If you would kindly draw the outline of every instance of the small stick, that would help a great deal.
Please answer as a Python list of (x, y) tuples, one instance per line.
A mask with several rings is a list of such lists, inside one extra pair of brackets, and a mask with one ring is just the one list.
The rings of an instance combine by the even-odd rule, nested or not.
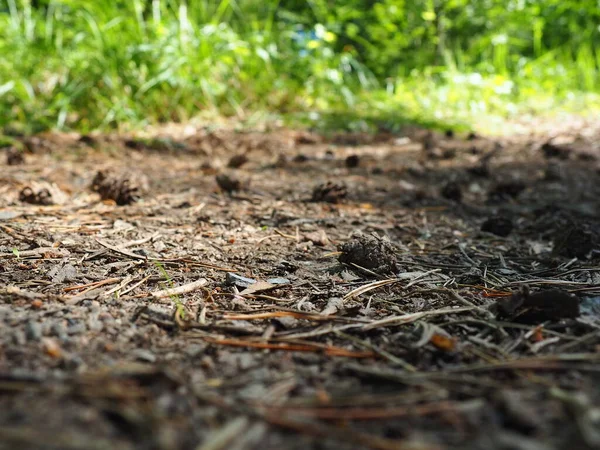
[(151, 293), (152, 297), (156, 299), (178, 295), (179, 295), (195, 291), (208, 283), (207, 279), (202, 278), (197, 281), (176, 287), (157, 291)]

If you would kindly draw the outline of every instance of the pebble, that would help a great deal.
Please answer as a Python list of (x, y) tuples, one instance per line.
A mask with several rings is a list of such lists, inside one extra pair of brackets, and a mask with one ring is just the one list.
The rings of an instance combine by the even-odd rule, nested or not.
[(42, 337), (42, 329), (41, 325), (37, 322), (32, 321), (28, 321), (25, 325), (25, 334), (28, 340), (35, 341), (39, 341)]
[(188, 356), (192, 358), (194, 358), (198, 357), (204, 353), (206, 349), (206, 345), (194, 344), (190, 344), (184, 348), (184, 353)]
[(93, 315), (88, 318), (88, 326), (91, 331), (101, 332), (104, 327), (104, 324), (99, 320), (98, 319), (97, 315)]
[(71, 335), (81, 334), (87, 330), (86, 324), (82, 321), (78, 321), (69, 325), (67, 329), (68, 334)]
[(155, 355), (151, 352), (147, 350), (143, 349), (136, 349), (131, 352), (131, 354), (135, 359), (140, 361), (152, 363), (156, 362), (157, 359)]
[(55, 322), (51, 327), (51, 334), (57, 337), (62, 341), (66, 341), (69, 339), (66, 327), (64, 325), (62, 322)]
[(22, 346), (26, 344), (27, 338), (24, 331), (17, 329), (16, 331), (15, 329), (13, 336), (12, 336), (14, 344), (18, 346)]

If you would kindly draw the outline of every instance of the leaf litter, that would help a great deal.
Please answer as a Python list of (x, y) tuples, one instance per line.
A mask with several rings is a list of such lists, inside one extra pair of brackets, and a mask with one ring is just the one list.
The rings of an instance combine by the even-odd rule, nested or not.
[(599, 395), (596, 387), (600, 356), (600, 293), (597, 149), (591, 131), (561, 141), (543, 136), (491, 139), (412, 129), (375, 138), (358, 133), (325, 137), (282, 129), (266, 133), (197, 129), (194, 133), (136, 137), (48, 134), (22, 139), (27, 152), (20, 164), (5, 165), (0, 198), (0, 387), (0, 448), (198, 449), (235, 448), (373, 448), (378, 449), (597, 448)]

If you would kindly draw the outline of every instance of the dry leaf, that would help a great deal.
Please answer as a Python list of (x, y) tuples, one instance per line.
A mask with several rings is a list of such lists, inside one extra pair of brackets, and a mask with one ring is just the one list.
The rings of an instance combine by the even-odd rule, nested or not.
[(446, 336), (441, 334), (436, 333), (431, 336), (430, 341), (435, 347), (441, 350), (449, 352), (455, 350), (456, 346), (457, 340), (456, 338)]

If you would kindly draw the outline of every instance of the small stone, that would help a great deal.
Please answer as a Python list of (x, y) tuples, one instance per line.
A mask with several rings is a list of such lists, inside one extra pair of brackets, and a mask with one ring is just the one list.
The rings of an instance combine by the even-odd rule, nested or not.
[(139, 361), (151, 363), (155, 363), (157, 359), (157, 357), (151, 351), (143, 349), (136, 349), (131, 352), (131, 354), (135, 359)]
[(28, 321), (25, 325), (25, 334), (28, 340), (33, 341), (39, 341), (42, 337), (42, 326), (38, 322), (32, 321)]
[(103, 322), (101, 322), (98, 318), (97, 314), (92, 314), (88, 319), (88, 328), (92, 331), (99, 332), (103, 330), (104, 326)]
[(207, 346), (206, 345), (196, 344), (190, 344), (185, 347), (183, 351), (187, 355), (192, 358), (196, 358), (201, 356), (205, 351)]
[(15, 345), (20, 346), (21, 346), (25, 345), (27, 341), (27, 337), (24, 331), (19, 329), (16, 329), (12, 335), (12, 339)]
[(275, 285), (282, 285), (289, 284), (290, 282), (290, 280), (286, 278), (282, 277), (274, 277), (276, 278), (271, 278), (267, 279), (267, 283), (269, 283)]
[(84, 321), (76, 321), (68, 326), (67, 329), (67, 333), (70, 335), (75, 335), (83, 333), (87, 330), (87, 327)]
[(231, 286), (235, 286), (239, 288), (244, 289), (256, 283), (257, 280), (250, 278), (244, 277), (229, 271), (226, 275), (225, 283)]
[(51, 334), (57, 337), (61, 340), (64, 341), (68, 340), (68, 337), (67, 330), (62, 321), (59, 321), (54, 323), (51, 327)]

